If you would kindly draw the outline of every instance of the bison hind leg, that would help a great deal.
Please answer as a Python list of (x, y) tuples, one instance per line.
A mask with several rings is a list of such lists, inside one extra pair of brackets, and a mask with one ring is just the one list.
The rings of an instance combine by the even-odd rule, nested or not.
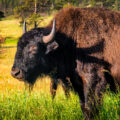
[(110, 87), (110, 90), (115, 93), (117, 93), (118, 92), (117, 85), (114, 78), (110, 73), (110, 72), (106, 70), (102, 71), (104, 72), (104, 75), (106, 80)]
[(99, 110), (103, 102), (103, 93), (105, 92), (106, 88), (107, 82), (104, 76), (104, 73), (103, 73), (99, 70), (95, 71), (94, 71), (91, 76), (91, 79), (89, 76), (89, 78), (91, 85), (90, 85), (87, 83), (84, 87), (85, 102), (83, 108), (82, 108), (84, 115), (85, 119), (87, 120), (91, 120), (95, 117), (93, 116), (98, 116), (99, 118), (98, 113), (99, 115)]

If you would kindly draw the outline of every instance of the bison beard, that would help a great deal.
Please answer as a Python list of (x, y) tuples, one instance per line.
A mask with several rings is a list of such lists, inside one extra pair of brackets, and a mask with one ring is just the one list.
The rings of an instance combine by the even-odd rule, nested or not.
[(48, 75), (52, 71), (56, 68), (56, 71), (52, 77), (54, 81), (60, 78), (65, 84), (67, 76), (70, 80), (74, 89), (79, 95), (81, 107), (84, 114), (85, 119), (92, 119), (93, 115), (98, 112), (98, 107), (102, 102), (102, 94), (105, 90), (107, 84), (111, 84), (110, 85), (111, 90), (115, 91), (116, 87), (112, 77), (114, 77), (117, 83), (120, 83), (120, 73), (119, 75), (120, 67), (120, 35), (119, 37), (120, 31), (120, 14), (116, 12), (101, 8), (79, 8), (69, 7), (60, 10), (54, 18), (55, 21), (50, 23), (47, 27), (43, 28), (35, 28), (30, 31), (25, 33), (20, 39), (18, 43), (17, 50), (14, 63), (12, 70), (12, 76), (18, 79), (26, 81), (30, 83), (34, 83), (39, 74), (43, 73)]

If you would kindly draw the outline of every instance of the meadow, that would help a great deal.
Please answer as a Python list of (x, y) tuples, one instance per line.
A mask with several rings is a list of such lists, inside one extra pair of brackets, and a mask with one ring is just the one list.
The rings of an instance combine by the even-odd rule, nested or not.
[[(25, 89), (24, 83), (17, 80), (12, 77), (10, 73), (12, 65), (14, 61), (14, 57), (15, 55), (17, 42), (19, 38), (22, 34), (22, 28), (19, 23), (19, 20), (16, 19), (12, 17), (13, 18), (7, 18), (0, 21), (0, 35), (1, 35), (7, 38), (6, 39), (5, 44), (2, 44), (2, 48), (3, 52), (0, 56), (0, 120), (83, 120), (83, 116), (79, 103), (79, 99), (77, 95), (72, 92), (70, 93), (70, 97), (68, 100), (65, 96), (61, 86), (58, 87), (57, 94), (54, 100), (52, 100), (50, 93), (50, 77), (48, 76), (44, 76), (40, 78), (38, 78), (31, 93), (29, 93), (29, 91)], [(100, 109), (99, 117), (95, 116), (94, 120), (119, 120), (120, 118), (120, 92), (116, 94), (110, 92), (108, 87), (106, 94), (105, 92), (104, 96), (103, 105)], [(47, 18), (45, 18), (45, 20), (39, 26), (43, 26), (49, 22), (52, 17), (51, 16)]]

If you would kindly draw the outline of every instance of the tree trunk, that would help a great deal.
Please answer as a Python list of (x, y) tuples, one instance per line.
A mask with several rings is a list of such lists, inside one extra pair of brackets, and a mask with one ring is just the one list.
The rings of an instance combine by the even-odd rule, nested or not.
[[(37, 14), (37, 0), (35, 0), (35, 6), (34, 13)], [(37, 28), (37, 23), (35, 19), (34, 24), (34, 28)]]
[(35, 0), (35, 8), (34, 11), (36, 15), (37, 12), (37, 0)]
[(52, 9), (56, 8), (55, 7), (55, 2), (56, 1), (52, 0)]

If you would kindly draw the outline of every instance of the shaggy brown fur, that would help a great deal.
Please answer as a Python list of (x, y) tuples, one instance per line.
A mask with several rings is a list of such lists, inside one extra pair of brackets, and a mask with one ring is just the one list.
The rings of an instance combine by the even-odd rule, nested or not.
[[(100, 91), (105, 90), (106, 82), (105, 82), (107, 79), (107, 81), (112, 86), (110, 86), (113, 91), (115, 89), (115, 85), (113, 81), (111, 76), (105, 72), (106, 73), (103, 73), (104, 69), (108, 70), (120, 85), (120, 13), (112, 11), (107, 9), (101, 8), (79, 8), (69, 7), (63, 9), (58, 12), (54, 19), (56, 20), (56, 36), (55, 38), (57, 42), (63, 45), (67, 45), (69, 39), (68, 38), (72, 39), (75, 43), (76, 49), (76, 71), (78, 75), (82, 77), (84, 89), (85, 104), (82, 107), (85, 114), (86, 114), (85, 111), (89, 108), (93, 109), (87, 104), (91, 104), (87, 98), (91, 94), (90, 90), (95, 93), (93, 97), (92, 102), (93, 102), (94, 96), (97, 98), (96, 96), (101, 96)], [(73, 82), (77, 82), (74, 80), (70, 82), (72, 82), (75, 89), (77, 87), (75, 83)], [(51, 28), (52, 24), (52, 22), (47, 26)], [(107, 77), (106, 80), (103, 77)], [(85, 91), (89, 91), (88, 93)], [(92, 81), (90, 80), (93, 79)]]
[[(55, 17), (56, 23), (56, 30), (61, 33), (65, 34), (66, 36), (73, 39), (76, 44), (76, 47), (79, 48), (89, 48), (102, 41), (104, 42), (103, 44), (103, 48), (98, 48), (103, 50), (96, 54), (94, 52), (89, 54), (91, 54), (91, 56), (100, 57), (98, 58), (103, 59), (106, 61), (111, 65), (110, 70), (111, 74), (115, 77), (118, 83), (120, 83), (120, 73), (119, 75), (120, 69), (120, 25), (120, 14), (119, 12), (115, 12), (104, 8), (83, 8), (67, 7), (69, 8), (65, 8), (59, 11)], [(62, 44), (65, 44), (65, 39), (61, 39), (61, 37), (57, 37), (57, 41), (60, 42), (62, 42)], [(51, 24), (47, 27), (49, 27), (52, 25), (52, 21)], [(95, 51), (97, 48), (94, 48)]]

